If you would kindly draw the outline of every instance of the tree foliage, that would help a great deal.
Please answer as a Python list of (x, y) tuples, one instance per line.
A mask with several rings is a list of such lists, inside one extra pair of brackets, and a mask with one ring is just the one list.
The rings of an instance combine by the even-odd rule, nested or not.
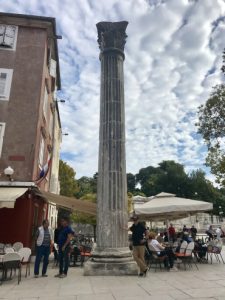
[[(221, 210), (225, 212), (225, 189), (219, 189), (213, 186), (213, 185), (210, 181), (206, 179), (205, 174), (202, 170), (195, 170), (190, 173), (186, 173), (183, 165), (171, 160), (163, 161), (156, 167), (150, 166), (140, 169), (137, 174), (127, 173), (128, 199), (128, 209), (131, 213), (133, 204), (132, 196), (138, 195), (147, 196), (155, 195), (161, 192), (171, 193), (181, 197), (212, 202), (214, 206), (214, 213), (218, 214)], [(75, 196), (84, 201), (97, 202), (97, 173), (92, 177), (88, 177), (84, 176), (77, 180), (75, 178), (75, 171), (63, 161), (60, 161), (60, 172), (61, 194), (68, 196)], [(96, 227), (96, 217), (81, 213), (76, 212), (72, 214), (72, 218), (75, 223), (90, 224)]]
[(127, 189), (128, 193), (131, 192), (131, 193), (135, 190), (136, 184), (135, 174), (134, 176), (132, 173), (128, 173), (127, 176)]
[(60, 194), (65, 196), (72, 197), (79, 191), (79, 188), (76, 180), (75, 177), (76, 174), (73, 168), (71, 167), (65, 162), (61, 160), (60, 159), (59, 166), (59, 172), (60, 190)]
[(163, 191), (170, 193), (174, 193), (180, 197), (184, 193), (185, 185), (187, 182), (187, 176), (182, 165), (177, 163), (173, 161), (162, 161), (158, 167), (154, 167), (150, 166), (145, 168), (140, 169), (139, 173), (136, 176), (136, 180), (138, 184), (140, 184), (141, 188), (140, 190), (147, 196), (151, 196), (159, 193)]
[[(199, 121), (197, 122), (198, 131), (204, 139), (208, 148), (208, 154), (206, 160), (206, 165), (210, 167), (212, 173), (217, 177), (217, 182), (224, 186), (225, 186), (225, 181), (224, 177), (225, 173), (225, 84), (221, 84), (214, 87), (212, 92), (209, 98), (204, 105), (200, 105), (198, 112)], [(225, 66), (223, 66), (221, 71), (225, 72)], [(222, 58), (225, 59), (225, 53)]]
[[(213, 186), (213, 185), (210, 181), (206, 179), (205, 174), (202, 170), (195, 170), (190, 173), (186, 173), (184, 169), (183, 165), (179, 164), (174, 161), (163, 161), (156, 167), (149, 166), (141, 169), (135, 176), (135, 186), (139, 185), (140, 186), (138, 194), (141, 195), (150, 196), (155, 195), (161, 192), (165, 192), (175, 194), (176, 196), (199, 200), (205, 201), (213, 203), (214, 207), (214, 213), (217, 214), (222, 209), (225, 213), (225, 188), (223, 193), (217, 188)], [(137, 188), (133, 189), (135, 190), (129, 192), (136, 196), (137, 193)]]
[(76, 197), (80, 198), (84, 196), (84, 195), (91, 194), (96, 194), (97, 192), (97, 179), (98, 175), (96, 172), (93, 177), (90, 177), (84, 176), (77, 180), (77, 182), (79, 189), (76, 194)]
[[(96, 224), (96, 216), (90, 215), (84, 213), (78, 212), (74, 212), (72, 215), (72, 219), (74, 223), (83, 224), (89, 224), (95, 226)], [(93, 202), (91, 203), (96, 203), (97, 201), (97, 195), (95, 194), (87, 194), (82, 197), (81, 200), (88, 201)]]

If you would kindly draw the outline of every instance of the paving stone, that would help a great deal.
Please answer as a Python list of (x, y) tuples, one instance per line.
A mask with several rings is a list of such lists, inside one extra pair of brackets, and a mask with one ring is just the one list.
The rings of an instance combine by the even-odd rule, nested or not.
[(147, 278), (140, 278), (136, 276), (122, 276), (124, 277), (115, 276), (83, 277), (83, 268), (70, 268), (68, 277), (63, 279), (53, 278), (57, 270), (49, 268), (49, 277), (35, 279), (31, 276), (27, 278), (23, 276), (20, 284), (18, 285), (16, 279), (5, 282), (0, 286), (0, 300), (94, 300), (135, 300), (139, 299), (148, 300), (191, 300), (195, 299), (202, 300), (225, 300), (225, 265), (214, 263), (216, 264), (199, 265), (199, 271), (191, 270), (186, 271), (170, 272), (161, 271), (153, 272), (149, 272)]

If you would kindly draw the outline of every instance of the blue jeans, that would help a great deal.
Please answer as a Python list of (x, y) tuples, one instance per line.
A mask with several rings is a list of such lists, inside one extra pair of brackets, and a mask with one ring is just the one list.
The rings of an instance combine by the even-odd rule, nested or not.
[(37, 246), (37, 252), (35, 262), (34, 269), (34, 273), (35, 275), (39, 275), (39, 269), (42, 257), (44, 257), (43, 260), (42, 275), (45, 275), (47, 270), (47, 268), (49, 261), (50, 250), (50, 246)]
[(62, 247), (59, 247), (59, 274), (63, 274), (67, 275), (68, 270), (69, 266), (69, 247), (68, 245), (64, 251), (62, 251)]

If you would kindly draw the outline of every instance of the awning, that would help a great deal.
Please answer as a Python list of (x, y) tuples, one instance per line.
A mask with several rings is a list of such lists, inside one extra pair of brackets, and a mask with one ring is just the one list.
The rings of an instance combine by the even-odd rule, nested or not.
[(15, 203), (16, 199), (23, 195), (28, 189), (29, 188), (17, 187), (0, 187), (0, 208), (6, 207), (7, 208), (14, 208)]
[(55, 194), (48, 192), (41, 191), (41, 192), (46, 200), (55, 204), (60, 207), (61, 207), (74, 211), (85, 213), (91, 215), (96, 215), (96, 204), (88, 201), (83, 200), (79, 200), (77, 199), (72, 197), (68, 197), (60, 195)]

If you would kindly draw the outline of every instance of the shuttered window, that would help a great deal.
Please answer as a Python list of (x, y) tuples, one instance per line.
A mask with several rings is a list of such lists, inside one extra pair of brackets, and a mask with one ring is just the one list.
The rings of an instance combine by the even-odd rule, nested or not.
[(52, 113), (50, 113), (49, 126), (49, 133), (52, 138), (53, 128), (53, 117)]
[(55, 78), (56, 78), (56, 61), (53, 59), (51, 59), (50, 62), (50, 75)]
[(13, 71), (12, 69), (1, 69), (0, 67), (0, 100), (9, 100), (10, 91), (11, 87), (11, 83), (12, 79)]
[(41, 137), (39, 152), (39, 164), (41, 168), (43, 166), (44, 156), (45, 145), (43, 137)]
[(5, 127), (5, 123), (0, 123), (0, 158), (1, 156), (3, 144), (3, 142)]
[(45, 118), (47, 121), (48, 113), (48, 107), (49, 103), (48, 102), (48, 94), (46, 86), (45, 88), (44, 97), (43, 110)]
[(7, 73), (2, 72), (1, 74), (0, 72), (0, 94), (3, 95), (5, 94), (6, 86)]
[(17, 35), (17, 26), (12, 25), (8, 25), (0, 24), (0, 48), (8, 49), (13, 50), (15, 50)]

